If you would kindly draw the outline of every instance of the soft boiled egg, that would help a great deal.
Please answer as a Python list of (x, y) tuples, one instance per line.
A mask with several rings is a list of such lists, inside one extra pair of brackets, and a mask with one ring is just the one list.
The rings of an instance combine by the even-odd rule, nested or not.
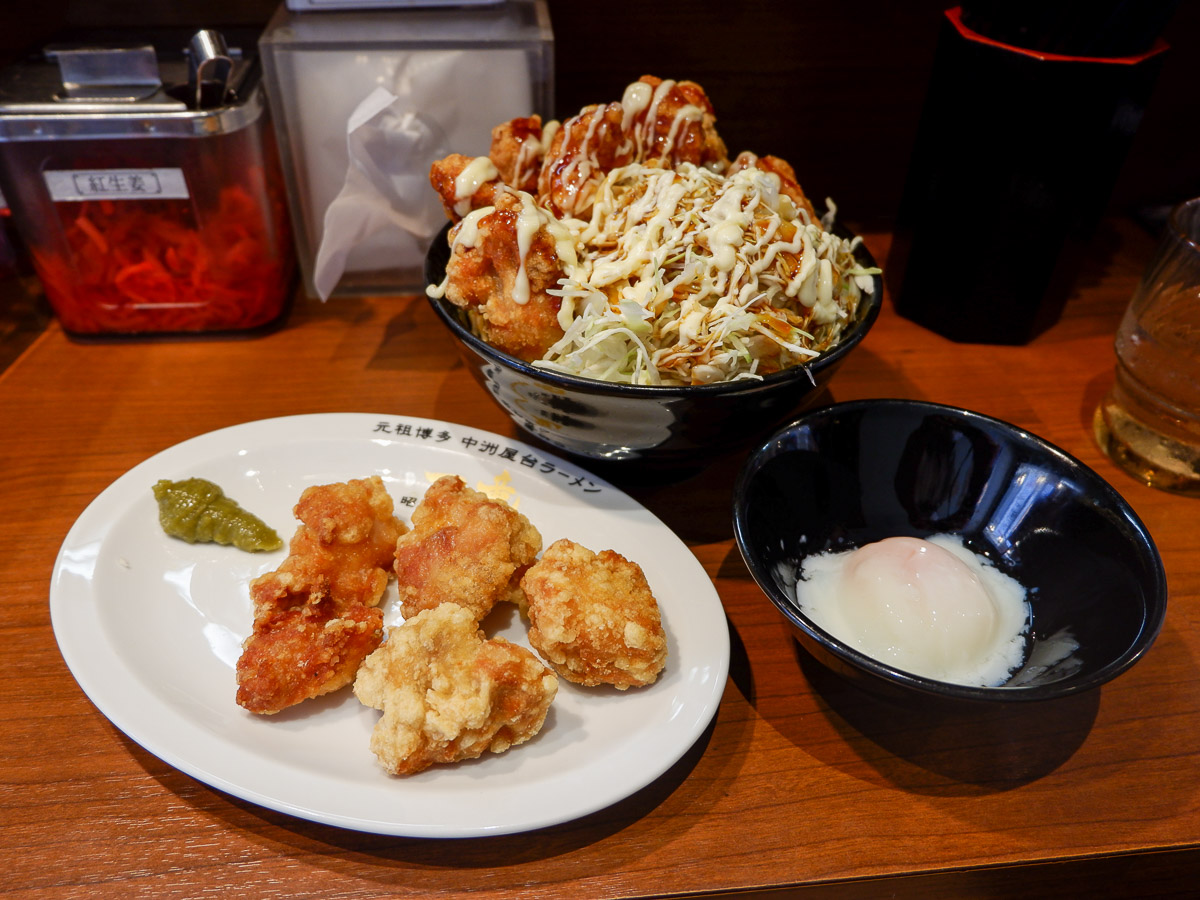
[(818, 554), (805, 560), (802, 580), (796, 583), (797, 600), (804, 612), (823, 630), (862, 653), (911, 674), (964, 685), (987, 686), (1002, 684), (1023, 659), (1030, 611), (1023, 586), (965, 547), (960, 537), (935, 535), (926, 540), (910, 537), (891, 537), (853, 550)]

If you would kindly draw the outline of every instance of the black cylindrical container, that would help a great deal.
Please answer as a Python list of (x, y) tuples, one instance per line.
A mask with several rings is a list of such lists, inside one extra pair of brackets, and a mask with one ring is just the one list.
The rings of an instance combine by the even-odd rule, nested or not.
[(898, 313), (954, 341), (998, 344), (1024, 344), (1058, 320), (1077, 269), (1078, 258), (1105, 207), (1164, 58), (1166, 45), (1160, 41), (1142, 55), (1117, 58), (1074, 57), (1028, 50), (991, 40), (965, 27), (958, 8), (947, 10), (885, 272)]

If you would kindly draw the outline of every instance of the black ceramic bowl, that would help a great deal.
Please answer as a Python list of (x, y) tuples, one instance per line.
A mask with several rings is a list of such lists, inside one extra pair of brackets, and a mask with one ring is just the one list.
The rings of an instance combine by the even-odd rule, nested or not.
[[(739, 475), (734, 496), (734, 529), (739, 548), (754, 578), (789, 624), (801, 645), (821, 662), (863, 687), (895, 696), (919, 694), (966, 701), (1019, 701), (1057, 698), (1090, 690), (1122, 673), (1146, 652), (1162, 626), (1168, 595), (1162, 563), (1150, 535), (1119, 493), (1088, 467), (1042, 439), (1002, 421), (957, 408), (905, 400), (869, 400), (838, 404), (811, 412), (776, 433), (747, 460)], [(853, 548), (894, 535), (923, 537), (950, 532), (1027, 588), (1032, 618), (1026, 660), (1002, 687), (968, 687), (911, 675), (857, 652), (817, 626), (801, 611), (795, 599), (795, 582), (808, 555)]]
[[(875, 292), (862, 298), (856, 322), (846, 330), (839, 345), (806, 364), (755, 381), (680, 387), (639, 386), (616, 384), (545, 371), (498, 350), (475, 336), (465, 324), (459, 310), (447, 301), (430, 298), (434, 311), (457, 339), (462, 358), (478, 382), (521, 428), (559, 450), (590, 460), (609, 462), (634, 461), (651, 464), (692, 467), (706, 458), (759, 442), (775, 427), (818, 397), (844, 359), (861, 341), (878, 316), (882, 295), (882, 280), (875, 275)], [(441, 284), (450, 252), (446, 239), (447, 226), (434, 240), (425, 260), (425, 278), (429, 285)], [(861, 246), (856, 256), (866, 266), (876, 265), (868, 252)]]

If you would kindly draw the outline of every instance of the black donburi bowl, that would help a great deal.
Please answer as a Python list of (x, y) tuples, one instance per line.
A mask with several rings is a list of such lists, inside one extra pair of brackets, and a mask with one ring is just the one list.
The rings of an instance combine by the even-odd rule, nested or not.
[[(460, 310), (445, 300), (429, 298), (436, 314), (458, 340), (461, 357), (479, 383), (522, 429), (561, 451), (591, 460), (610, 462), (633, 461), (662, 466), (693, 466), (707, 458), (758, 442), (776, 426), (819, 396), (841, 363), (861, 341), (877, 318), (882, 298), (882, 280), (874, 276), (874, 294), (864, 294), (854, 323), (845, 331), (839, 345), (808, 363), (755, 381), (676, 387), (621, 385), (546, 371), (498, 350), (474, 335), (464, 322)], [(425, 279), (430, 286), (442, 283), (450, 253), (446, 238), (449, 225), (434, 240), (425, 260)], [(856, 256), (866, 266), (876, 265), (865, 248), (860, 247)]]
[[(734, 527), (737, 544), (755, 580), (788, 623), (801, 645), (822, 663), (866, 689), (911, 699), (923, 695), (969, 702), (1045, 700), (1095, 689), (1124, 671), (1145, 653), (1162, 627), (1168, 594), (1161, 559), (1149, 534), (1121, 495), (1087, 466), (1042, 439), (1005, 422), (962, 409), (917, 401), (865, 400), (838, 404), (808, 413), (775, 434), (747, 459), (738, 477), (734, 497)], [(961, 535), (967, 547), (1025, 585), (1032, 610), (1026, 660), (1001, 687), (968, 687), (911, 675), (858, 652), (817, 626), (797, 605), (794, 589), (807, 555), (849, 549), (893, 535), (924, 537), (938, 533)]]

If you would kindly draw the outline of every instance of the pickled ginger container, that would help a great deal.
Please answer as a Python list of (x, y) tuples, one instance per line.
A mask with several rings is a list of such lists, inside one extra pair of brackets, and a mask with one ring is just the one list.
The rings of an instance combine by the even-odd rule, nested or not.
[(0, 187), (9, 203), (14, 224), (58, 320), (70, 336), (244, 333), (272, 325), (282, 317), (291, 293), (295, 265), (282, 178), (252, 33), (236, 44), (211, 30), (103, 45), (60, 44), (0, 72)]

